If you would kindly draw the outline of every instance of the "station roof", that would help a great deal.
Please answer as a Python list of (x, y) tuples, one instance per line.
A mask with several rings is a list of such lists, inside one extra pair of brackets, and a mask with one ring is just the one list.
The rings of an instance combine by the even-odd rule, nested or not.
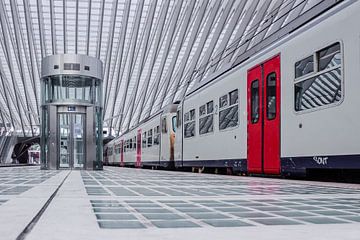
[(31, 129), (37, 129), (40, 123), (40, 73), (41, 59), (49, 55), (63, 53), (74, 53), (90, 55), (101, 59), (104, 64), (104, 124), (112, 127), (118, 132), (123, 132), (168, 104), (181, 99), (198, 83), (230, 68), (241, 60), (243, 55), (250, 50), (259, 50), (264, 39), (271, 38), (295, 21), (313, 10), (319, 12), (338, 1), (303, 0), (80, 0), (0, 0), (0, 7), (0, 123), (10, 123), (16, 129), (32, 134), (38, 134), (37, 130), (31, 133)]

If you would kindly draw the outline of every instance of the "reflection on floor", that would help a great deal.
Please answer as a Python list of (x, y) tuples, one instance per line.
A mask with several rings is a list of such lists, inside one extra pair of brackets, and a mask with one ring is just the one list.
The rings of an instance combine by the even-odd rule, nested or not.
[[(291, 184), (287, 181), (252, 178), (229, 178), (225, 176), (187, 174), (170, 172), (150, 171), (139, 171), (131, 169), (110, 169), (102, 173), (96, 172), (82, 172), (82, 176), (88, 196), (95, 196), (90, 200), (100, 228), (147, 228), (156, 227), (160, 228), (219, 227), (237, 227), (244, 226), (277, 225), (326, 224), (360, 222), (360, 201), (358, 197), (351, 197), (355, 194), (360, 194), (360, 190), (300, 183)], [(334, 198), (334, 195), (350, 194), (346, 197)], [(103, 199), (99, 196), (106, 196), (111, 198)], [(198, 196), (206, 199), (197, 200)], [(123, 200), (123, 198), (133, 198), (130, 200)], [(318, 195), (314, 199), (311, 195)], [(249, 197), (254, 199), (243, 199)], [(216, 198), (211, 200), (206, 198)]]
[(14, 168), (0, 168), (0, 239), (16, 239), (29, 223), (33, 221), (36, 214), (41, 213), (40, 217), (26, 236), (28, 240), (49, 239), (108, 239), (174, 239), (179, 240), (190, 239), (196, 236), (197, 240), (214, 239), (238, 239), (240, 235), (244, 238), (284, 240), (293, 239), (357, 239), (360, 234), (360, 185), (354, 184), (328, 183), (251, 177), (229, 176), (135, 169), (112, 167), (106, 167), (104, 171), (42, 171), (37, 167), (18, 167)]

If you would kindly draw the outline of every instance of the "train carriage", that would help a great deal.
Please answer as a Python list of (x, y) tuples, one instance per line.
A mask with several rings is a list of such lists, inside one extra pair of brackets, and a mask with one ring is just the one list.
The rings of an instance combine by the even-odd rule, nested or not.
[[(360, 74), (360, 29), (354, 23), (360, 22), (360, 1), (344, 1), (291, 32), (266, 48), (262, 49), (227, 72), (206, 78), (199, 82), (177, 107), (176, 119), (172, 116), (172, 125), (177, 127), (171, 131), (175, 134), (174, 154), (167, 154), (169, 161), (175, 167), (221, 168), (250, 174), (289, 175), (303, 175), (315, 169), (360, 169), (360, 109), (356, 106), (360, 105), (360, 82), (357, 78)], [(160, 167), (163, 156), (161, 150), (146, 159), (158, 159)], [(135, 128), (132, 132), (141, 131), (143, 127), (155, 120), (150, 119)], [(157, 121), (160, 125), (161, 117), (156, 116)], [(165, 142), (160, 140), (160, 150)]]

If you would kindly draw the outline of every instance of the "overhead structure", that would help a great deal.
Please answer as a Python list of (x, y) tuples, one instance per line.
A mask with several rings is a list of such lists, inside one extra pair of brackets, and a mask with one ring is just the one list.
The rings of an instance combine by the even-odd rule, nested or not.
[(40, 120), (40, 74), (41, 59), (49, 55), (67, 53), (87, 55), (98, 58), (103, 62), (104, 92), (104, 125), (113, 129), (115, 134), (123, 132), (150, 116), (169, 103), (180, 100), (193, 89), (207, 82), (248, 58), (265, 46), (279, 39), (322, 12), (341, 1), (335, 0), (174, 0), (0, 0), (0, 122), (15, 128), (20, 135), (38, 135)]

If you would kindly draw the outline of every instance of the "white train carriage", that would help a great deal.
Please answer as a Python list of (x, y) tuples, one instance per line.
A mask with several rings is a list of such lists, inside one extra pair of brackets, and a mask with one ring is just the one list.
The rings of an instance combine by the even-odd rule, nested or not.
[(103, 159), (108, 159), (109, 165), (145, 167), (164, 167), (166, 168), (174, 166), (174, 141), (176, 126), (176, 114), (177, 104), (171, 104), (160, 111), (152, 117), (142, 122), (134, 128), (123, 134), (106, 145), (106, 152), (107, 156)]
[(360, 2), (357, 1), (346, 7), (346, 3), (337, 6), (288, 35), (271, 46), (262, 50), (230, 71), (213, 80), (203, 83), (189, 94), (178, 107), (178, 119), (175, 149), (175, 165), (179, 167), (202, 167), (227, 168), (242, 172), (268, 174), (303, 174), (310, 169), (360, 169), (360, 111), (358, 107), (360, 103), (360, 80), (360, 30), (356, 25), (360, 20)]

